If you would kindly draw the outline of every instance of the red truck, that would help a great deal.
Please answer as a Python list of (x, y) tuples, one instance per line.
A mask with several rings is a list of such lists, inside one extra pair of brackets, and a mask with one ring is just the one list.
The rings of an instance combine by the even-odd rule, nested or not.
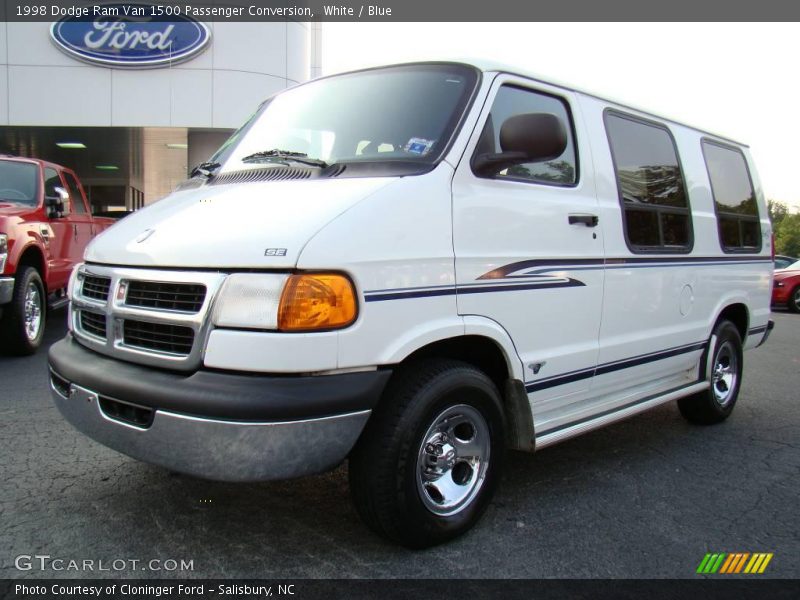
[(62, 166), (41, 160), (0, 155), (0, 350), (21, 355), (34, 353), (42, 342), (47, 312), (67, 303), (66, 289), (71, 270), (82, 258), (84, 250), (94, 236), (114, 223), (113, 219), (93, 216), (81, 185), (74, 172)]

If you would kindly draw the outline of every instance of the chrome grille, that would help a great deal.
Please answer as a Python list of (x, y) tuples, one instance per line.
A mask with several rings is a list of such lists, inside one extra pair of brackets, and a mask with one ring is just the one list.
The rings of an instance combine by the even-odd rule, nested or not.
[[(211, 325), (208, 312), (215, 296), (227, 275), (216, 271), (161, 270), (148, 268), (114, 267), (96, 264), (81, 265), (76, 275), (77, 281), (71, 299), (70, 328), (75, 339), (85, 346), (99, 353), (118, 359), (171, 370), (194, 371), (202, 365), (205, 342)], [(79, 282), (91, 279), (109, 280), (105, 298), (85, 295)]]
[(105, 339), (107, 335), (106, 326), (106, 320), (104, 315), (99, 314), (83, 310), (80, 313), (80, 326), (83, 331), (89, 334), (100, 338)]
[(106, 302), (108, 298), (111, 280), (109, 277), (103, 277), (86, 274), (83, 278), (83, 282), (81, 288), (81, 294), (86, 297)]
[(187, 356), (191, 351), (194, 339), (194, 331), (189, 327), (132, 320), (123, 320), (123, 343), (128, 346), (150, 350), (157, 352)]
[(127, 284), (126, 305), (196, 313), (202, 308), (206, 293), (205, 285), (163, 282), (143, 281), (131, 281)]

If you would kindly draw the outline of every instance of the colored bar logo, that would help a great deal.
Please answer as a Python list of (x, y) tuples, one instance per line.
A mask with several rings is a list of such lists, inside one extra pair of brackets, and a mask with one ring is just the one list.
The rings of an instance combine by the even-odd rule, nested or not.
[(773, 553), (707, 553), (697, 568), (696, 574), (760, 574), (765, 572), (767, 566), (773, 557)]

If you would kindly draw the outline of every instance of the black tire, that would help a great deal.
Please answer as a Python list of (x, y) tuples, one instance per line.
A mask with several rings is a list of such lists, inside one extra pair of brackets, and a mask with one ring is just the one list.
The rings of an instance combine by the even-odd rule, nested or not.
[[(693, 423), (705, 425), (720, 423), (729, 417), (735, 406), (741, 386), (743, 366), (742, 340), (738, 330), (732, 322), (724, 320), (718, 323), (712, 335), (716, 335), (716, 341), (712, 350), (711, 374), (708, 374), (711, 385), (708, 389), (688, 397), (678, 400), (679, 409), (684, 418)], [(734, 377), (727, 378), (727, 371)]]
[(800, 285), (797, 285), (792, 291), (788, 298), (787, 303), (787, 307), (790, 312), (796, 313), (800, 313)]
[[(0, 322), (0, 338), (2, 345), (9, 353), (17, 355), (33, 355), (41, 345), (44, 335), (47, 305), (45, 290), (41, 277), (35, 268), (28, 266), (21, 266), (18, 271), (15, 280), (14, 290), (11, 302), (3, 307), (3, 316)], [(38, 293), (39, 323), (38, 331), (33, 335), (29, 335), (26, 325), (26, 295), (32, 285)]]
[[(349, 460), (349, 477), (351, 493), (357, 510), (364, 522), (379, 535), (410, 548), (423, 548), (443, 543), (464, 533), (477, 522), (489, 504), (501, 476), (505, 447), (505, 423), (500, 395), (494, 383), (482, 372), (469, 364), (454, 360), (432, 359), (402, 366), (393, 376), (378, 407), (374, 411)], [(426, 479), (442, 471), (436, 469), (447, 469), (440, 479), (443, 490), (450, 481), (464, 481), (461, 488), (450, 486), (450, 489), (466, 495), (454, 514), (445, 514), (438, 501), (436, 482)], [(470, 440), (478, 447), (488, 447), (488, 460), (469, 463), (457, 451), (467, 449)], [(433, 426), (444, 416), (444, 433), (435, 433)], [(474, 420), (471, 439), (469, 428)]]

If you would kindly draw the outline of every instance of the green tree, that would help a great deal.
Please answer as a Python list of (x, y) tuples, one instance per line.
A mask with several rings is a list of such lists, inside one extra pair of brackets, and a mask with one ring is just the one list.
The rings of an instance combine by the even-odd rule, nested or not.
[(800, 257), (800, 213), (786, 214), (774, 229), (776, 253), (796, 257)]
[(768, 205), (768, 211), (772, 224), (776, 228), (787, 215), (789, 212), (788, 206), (782, 202), (771, 199), (767, 201)]

